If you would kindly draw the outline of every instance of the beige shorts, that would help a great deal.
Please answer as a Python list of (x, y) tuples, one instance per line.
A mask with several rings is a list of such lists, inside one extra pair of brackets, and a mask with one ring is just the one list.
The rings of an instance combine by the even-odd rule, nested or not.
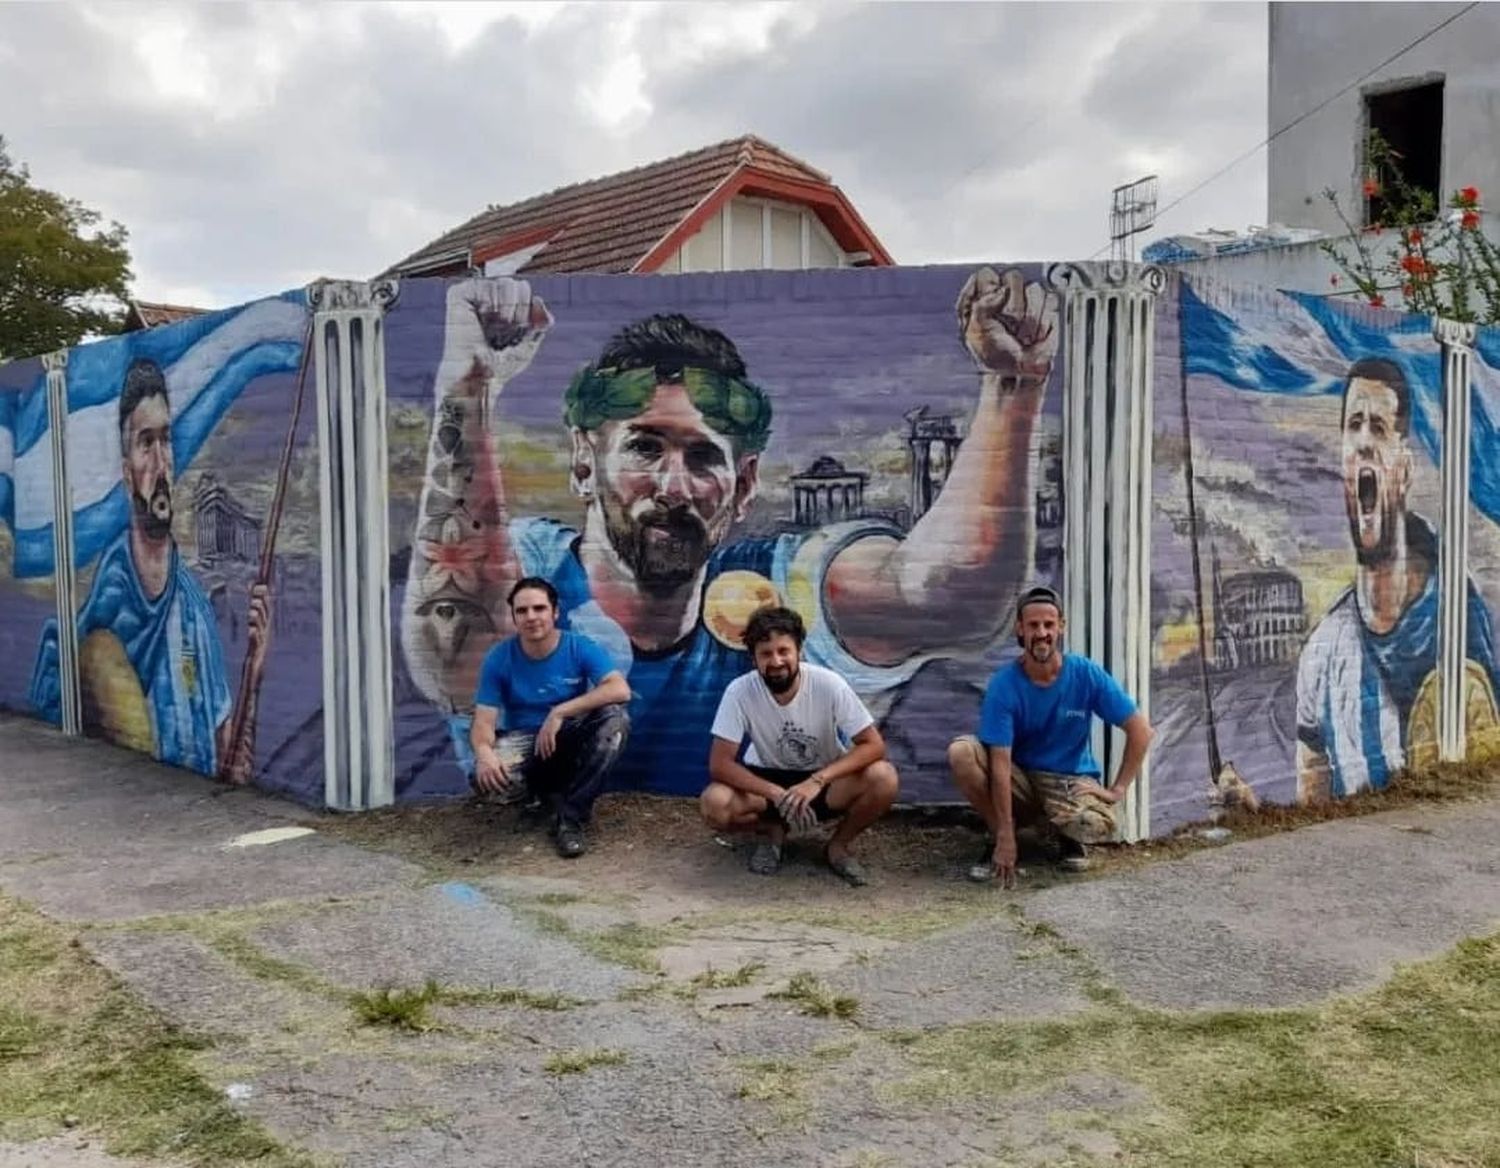
[[(1012, 802), (1017, 820), (1044, 822), (1060, 834), (1083, 844), (1099, 843), (1112, 838), (1116, 832), (1115, 806), (1090, 793), (1075, 791), (1078, 783), (1092, 781), (1085, 776), (1073, 776), (1034, 770), (1027, 772), (1013, 765), (1011, 772)], [(974, 735), (964, 735), (955, 742), (971, 749), (978, 766), (988, 773), (988, 751)]]

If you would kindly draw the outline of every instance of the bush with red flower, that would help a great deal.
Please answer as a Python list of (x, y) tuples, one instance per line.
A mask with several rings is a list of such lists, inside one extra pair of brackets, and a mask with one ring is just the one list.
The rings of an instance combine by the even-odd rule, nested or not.
[[(1366, 172), (1360, 187), (1365, 199), (1380, 199), (1381, 218), (1358, 229), (1345, 213), (1334, 190), (1323, 192), (1347, 230), (1347, 239), (1325, 241), (1319, 246), (1331, 257), (1364, 300), (1373, 307), (1384, 307), (1386, 292), (1399, 289), (1409, 311), (1451, 319), (1489, 324), (1500, 323), (1500, 250), (1481, 232), (1481, 191), (1470, 185), (1455, 191), (1446, 203), (1446, 214), (1440, 214), (1433, 193), (1410, 185), (1400, 170), (1401, 157), (1373, 132), (1366, 148)], [(1329, 283), (1339, 288), (1340, 277), (1334, 274)]]

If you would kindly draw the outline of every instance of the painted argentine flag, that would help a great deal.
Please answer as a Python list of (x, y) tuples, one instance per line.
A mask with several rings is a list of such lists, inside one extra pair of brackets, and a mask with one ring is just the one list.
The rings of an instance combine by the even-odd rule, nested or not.
[[(74, 510), (75, 563), (81, 567), (99, 554), (127, 525), (130, 511), (121, 480), (118, 399), (126, 369), (136, 358), (149, 358), (163, 368), (171, 407), (174, 466), (178, 475), (188, 468), (209, 435), (250, 382), (264, 375), (298, 370), (307, 318), (305, 292), (297, 290), (272, 298), (161, 327), (80, 346), (70, 351), (67, 369), (67, 458)], [(14, 575), (21, 578), (52, 575), (53, 486), (44, 373), (39, 375), (36, 387), (0, 396), (0, 519), (12, 529), (15, 541)]]
[[(1442, 420), (1442, 357), (1428, 317), (1342, 305), (1312, 294), (1231, 288), (1183, 277), (1180, 302), (1183, 355), (1186, 373), (1211, 376), (1234, 388), (1281, 395), (1340, 395), (1349, 364), (1363, 358), (1386, 358), (1402, 369), (1412, 393), (1412, 432), (1435, 465), (1439, 460)], [(1500, 523), (1500, 326), (1480, 329), (1470, 370), (1473, 389), (1470, 496), (1473, 503), (1493, 522)]]

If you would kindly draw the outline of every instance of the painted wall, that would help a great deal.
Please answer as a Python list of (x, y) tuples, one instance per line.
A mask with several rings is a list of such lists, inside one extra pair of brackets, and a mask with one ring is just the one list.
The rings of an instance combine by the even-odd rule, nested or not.
[[(1382, 785), (1407, 762), (1434, 751), (1441, 361), (1428, 319), (1337, 304), (1312, 296), (1219, 285), (1186, 277), (1159, 307), (1163, 342), (1157, 358), (1152, 597), (1154, 647), (1153, 716), (1161, 733), (1153, 753), (1153, 833), (1210, 814), (1217, 793), (1240, 796), (1246, 783), (1260, 801), (1290, 802), (1326, 789), (1335, 796)], [(1484, 425), (1476, 409), (1474, 498), (1477, 507), (1470, 605), (1471, 725), (1494, 726), (1496, 667), (1492, 628), (1500, 483), (1494, 460), (1498, 365), (1478, 369)], [(1223, 774), (1213, 772), (1210, 736), (1215, 727)], [(1195, 541), (1202, 586), (1193, 579)]]
[[(705, 783), (710, 721), (725, 684), (751, 666), (738, 637), (752, 608), (777, 597), (801, 610), (810, 626), (809, 657), (844, 672), (881, 721), (908, 800), (952, 800), (943, 752), (953, 734), (973, 731), (986, 678), (1011, 653), (1012, 600), (1024, 584), (1061, 581), (1060, 409), (1063, 339), (1038, 269), (929, 268), (669, 277), (582, 277), (465, 283), (407, 280), (386, 322), (390, 441), (393, 616), (399, 627), (396, 673), (398, 798), (462, 795), (468, 791), (449, 731), (461, 734), (483, 652), (510, 628), (504, 594), (522, 572), (556, 580), (568, 622), (605, 645), (635, 690), (632, 740), (616, 776), (616, 787), (695, 795)], [(579, 376), (631, 327), (679, 333), (656, 353), (657, 366), (704, 367), (703, 344), (746, 366), (733, 384), (689, 373), (682, 388)], [(1036, 390), (1003, 389), (995, 371), (1014, 373), (1018, 362), (1041, 379)], [(579, 400), (566, 418), (570, 385)]]
[(47, 407), (46, 376), (39, 358), (0, 364), (0, 708), (15, 712), (33, 713), (29, 697), (32, 663), (44, 624), (56, 616), (56, 589), (53, 573), (53, 463)]
[[(280, 467), (295, 406), (307, 312), (300, 292), (71, 350), (67, 373), (67, 451), (74, 534), (71, 552), (77, 570), (76, 613), (85, 730), (173, 764), (315, 801), (322, 798), (319, 531), (315, 403), (309, 388), (283, 483)], [(50, 459), (45, 459), (45, 393), (34, 386), (23, 391), (14, 420), (16, 505), (4, 518), (15, 555), (5, 557), (7, 596), (3, 624), (8, 651), (0, 662), (0, 692), (6, 705), (57, 722), (61, 689), (56, 621), (46, 594), (55, 571), (50, 536), (53, 512)], [(267, 520), (278, 493), (285, 507), (273, 538)], [(0, 378), (27, 378), (28, 368), (5, 366)]]

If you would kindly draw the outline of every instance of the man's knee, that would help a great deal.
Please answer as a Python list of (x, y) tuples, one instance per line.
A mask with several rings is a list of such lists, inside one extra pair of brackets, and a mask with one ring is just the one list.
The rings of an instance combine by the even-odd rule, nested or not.
[(984, 777), (986, 766), (985, 761), (981, 756), (979, 744), (974, 737), (966, 735), (951, 741), (946, 751), (950, 772), (958, 783), (971, 783)]
[(612, 704), (596, 708), (583, 715), (565, 722), (563, 734), (576, 739), (579, 743), (604, 752), (611, 759), (617, 757), (628, 741), (631, 723), (627, 709), (623, 704)]
[(699, 799), (701, 815), (708, 825), (718, 830), (726, 829), (732, 824), (734, 817), (735, 794), (732, 789), (722, 784), (714, 782), (706, 786)]
[(899, 775), (893, 764), (886, 760), (881, 760), (872, 764), (864, 770), (862, 777), (865, 794), (870, 799), (888, 806), (894, 802), (899, 792)]

